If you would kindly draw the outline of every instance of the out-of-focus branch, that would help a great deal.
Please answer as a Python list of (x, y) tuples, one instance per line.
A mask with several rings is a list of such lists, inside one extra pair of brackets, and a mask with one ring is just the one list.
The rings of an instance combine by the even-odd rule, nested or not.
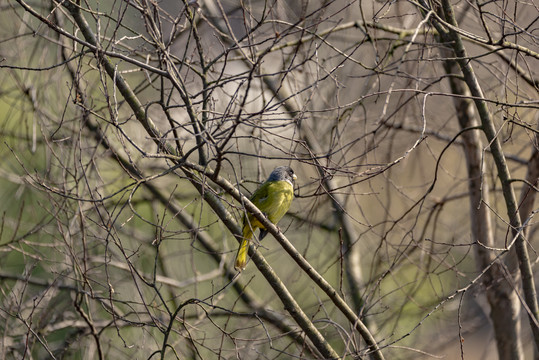
[[(539, 331), (538, 320), (539, 309), (531, 264), (528, 252), (526, 239), (520, 230), (522, 225), (510, 174), (497, 132), (486, 102), (480, 85), (472, 67), (469, 57), (462, 41), (462, 31), (458, 30), (452, 6), (448, 0), (442, 0), (442, 5), (446, 20), (442, 20), (438, 16), (430, 21), (439, 32), (450, 39), (452, 48), (455, 53), (457, 62), (472, 96), (481, 122), (482, 130), (487, 138), (498, 173), (498, 177), (501, 183), (506, 208), (512, 233), (516, 238), (515, 248), (518, 256), (524, 294), (536, 347), (539, 347)], [(420, 4), (425, 9), (430, 9), (426, 1), (421, 0)]]
[[(506, 275), (503, 262), (495, 257), (491, 249), (494, 245), (490, 208), (484, 203), (490, 201), (490, 187), (488, 182), (483, 181), (484, 177), (482, 171), (483, 146), (480, 135), (480, 129), (462, 133), (462, 145), (466, 160), (468, 179), (468, 188), (470, 204), (470, 225), (474, 242), (478, 242), (474, 247), (476, 258), (477, 267), (479, 271), (489, 268), (482, 279), (484, 285), (486, 296), (491, 308), (489, 315), (492, 321), (499, 358), (505, 360), (517, 360), (523, 358), (520, 328), (520, 303), (513, 286), (514, 280), (510, 275)], [(454, 97), (453, 102), (461, 129), (478, 126), (478, 122), (476, 118), (472, 101), (463, 97)], [(462, 80), (454, 76), (449, 76), (450, 87), (453, 93), (466, 96), (469, 92)], [(448, 75), (458, 73), (459, 69), (456, 61), (449, 59), (453, 56), (446, 54), (445, 67)], [(442, 54), (450, 52), (442, 49)], [(441, 42), (448, 39), (441, 38)], [(511, 253), (515, 253), (512, 248)]]
[[(536, 132), (532, 138), (536, 141), (532, 141), (532, 153), (528, 162), (527, 173), (525, 178), (527, 183), (523, 186), (520, 196), (519, 207), (520, 219), (526, 219), (531, 215), (537, 195), (537, 191), (531, 186), (537, 186), (539, 183), (539, 134)], [(524, 232), (526, 237), (529, 233), (528, 228)], [(539, 124), (539, 114), (536, 117)]]
[[(430, 138), (434, 138), (447, 143), (451, 141), (455, 145), (463, 147), (465, 145), (464, 141), (459, 139), (455, 140), (450, 136), (428, 129), (423, 133)], [(408, 125), (403, 123), (393, 124), (384, 121), (383, 126), (397, 130), (401, 130), (412, 133), (417, 134), (424, 132), (422, 127)], [(525, 165), (529, 164), (529, 160), (523, 157), (515, 155), (510, 154), (506, 154), (506, 159), (520, 165)], [(463, 101), (467, 100), (466, 97), (457, 96)], [(490, 150), (488, 147), (486, 150), (490, 154)]]
[[(458, 36), (462, 44), (463, 38), (469, 39), (482, 44), (495, 46), (499, 49), (510, 49), (519, 51), (529, 56), (539, 59), (539, 53), (527, 47), (501, 39), (495, 42), (465, 30), (458, 27), (455, 17), (449, 18), (446, 15), (445, 20), (435, 13), (436, 28), (440, 33), (440, 26), (444, 28), (442, 32), (448, 32), (452, 34), (452, 36)], [(424, 0), (420, 0), (416, 3), (418, 7), (425, 11), (429, 11), (430, 7)], [(442, 3), (442, 7), (445, 9), (445, 3)]]

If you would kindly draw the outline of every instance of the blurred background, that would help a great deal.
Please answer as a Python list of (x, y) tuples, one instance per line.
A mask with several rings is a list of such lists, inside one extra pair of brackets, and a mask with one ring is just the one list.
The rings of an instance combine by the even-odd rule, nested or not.
[[(488, 1), (240, 1), (95, 1), (75, 2), (0, 0), (0, 233), (0, 354), (2, 359), (176, 359), (302, 359), (327, 358), (322, 347), (343, 358), (428, 359), (533, 359), (539, 341), (534, 283), (536, 273), (538, 146), (538, 11), (534, 2)], [(254, 259), (240, 275), (233, 268), (244, 207), (225, 182), (248, 197), (278, 165), (291, 165), (298, 177), (293, 205), (278, 227), (310, 265), (329, 283), (377, 342), (374, 348), (330, 296), (271, 235), (254, 245), (282, 283), (277, 285)], [(310, 332), (295, 320), (294, 311), (275, 286), (284, 286), (324, 341), (320, 347)]]

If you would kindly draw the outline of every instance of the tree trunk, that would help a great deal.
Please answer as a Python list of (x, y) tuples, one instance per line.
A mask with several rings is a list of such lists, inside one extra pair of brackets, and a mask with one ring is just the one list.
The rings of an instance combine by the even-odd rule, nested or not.
[[(522, 346), (520, 338), (520, 302), (511, 284), (515, 283), (502, 261), (496, 260), (494, 255), (487, 247), (494, 247), (491, 219), (488, 207), (483, 204), (483, 199), (489, 200), (489, 183), (482, 181), (481, 159), (483, 146), (479, 129), (464, 132), (462, 136), (467, 168), (470, 205), (470, 218), (473, 241), (477, 243), (474, 248), (477, 266), (480, 271), (495, 262), (485, 275), (482, 283), (485, 288), (487, 299), (491, 309), (490, 318), (493, 324), (497, 347), (500, 360), (514, 360), (523, 359)], [(472, 100), (461, 97), (455, 97), (454, 102), (459, 123), (462, 129), (478, 126), (479, 122), (476, 117)], [(461, 81), (454, 76), (449, 77), (452, 93), (466, 96), (470, 96), (469, 91)], [(456, 62), (446, 59), (446, 72), (451, 75), (457, 73), (459, 69)]]

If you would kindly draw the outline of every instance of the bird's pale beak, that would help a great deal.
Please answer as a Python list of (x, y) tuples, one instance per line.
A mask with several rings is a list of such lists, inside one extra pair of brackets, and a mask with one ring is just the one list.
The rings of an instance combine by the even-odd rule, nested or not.
[(292, 177), (294, 180), (297, 180), (297, 178), (296, 174), (293, 174)]

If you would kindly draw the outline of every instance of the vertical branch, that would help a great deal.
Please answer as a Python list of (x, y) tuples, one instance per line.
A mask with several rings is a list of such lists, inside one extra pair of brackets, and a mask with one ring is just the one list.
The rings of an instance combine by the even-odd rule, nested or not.
[[(536, 347), (539, 347), (539, 332), (538, 321), (539, 309), (532, 269), (525, 238), (521, 230), (522, 225), (510, 174), (497, 132), (482, 91), (481, 87), (472, 67), (468, 54), (463, 44), (461, 36), (454, 29), (450, 28), (446, 31), (448, 37), (451, 41), (451, 45), (456, 56), (458, 65), (463, 74), (465, 82), (472, 96), (481, 122), (482, 129), (489, 143), (490, 148), (498, 173), (498, 179), (500, 180), (507, 213), (512, 232), (516, 239), (515, 247), (518, 258), (525, 301), (529, 311), (528, 313)], [(457, 26), (452, 6), (448, 0), (441, 0), (446, 19), (451, 26)]]
[[(514, 279), (504, 271), (504, 264), (499, 260), (495, 260), (494, 255), (487, 247), (494, 247), (492, 224), (489, 208), (483, 203), (490, 200), (489, 182), (483, 181), (482, 166), (482, 154), (483, 144), (478, 130), (473, 130), (462, 133), (463, 149), (465, 155), (468, 175), (468, 186), (470, 205), (470, 223), (476, 257), (477, 266), (479, 271), (490, 267), (483, 279), (486, 296), (491, 308), (490, 315), (492, 321), (498, 349), (499, 358), (503, 360), (517, 360), (523, 358), (522, 345), (520, 337), (520, 305), (519, 300), (513, 288)], [(461, 129), (478, 126), (478, 122), (474, 112), (473, 103), (469, 98), (469, 92), (460, 79), (453, 75), (458, 73), (458, 64), (453, 60), (448, 59), (445, 63), (452, 93), (461, 96), (452, 98)], [(451, 57), (448, 53), (447, 59)]]
[[(519, 203), (519, 211), (521, 219), (526, 219), (531, 215), (537, 195), (537, 187), (539, 184), (539, 129), (533, 134), (532, 149), (532, 153), (528, 162), (526, 177), (526, 182), (521, 191)], [(527, 228), (523, 232), (525, 237), (529, 233)], [(536, 117), (539, 121), (539, 113)]]

